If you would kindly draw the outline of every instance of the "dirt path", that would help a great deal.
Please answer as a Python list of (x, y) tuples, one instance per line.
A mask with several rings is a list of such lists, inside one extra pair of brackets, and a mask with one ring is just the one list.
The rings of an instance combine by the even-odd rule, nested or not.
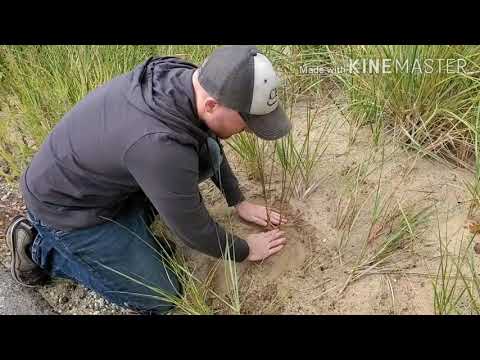
[(55, 314), (51, 306), (45, 301), (43, 297), (34, 290), (23, 287), (15, 283), (8, 272), (0, 268), (0, 315), (51, 315)]

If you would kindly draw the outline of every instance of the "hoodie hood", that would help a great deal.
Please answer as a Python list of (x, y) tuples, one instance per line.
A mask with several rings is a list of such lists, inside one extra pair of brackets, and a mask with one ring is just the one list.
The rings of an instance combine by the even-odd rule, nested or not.
[(195, 139), (197, 148), (206, 141), (210, 133), (209, 128), (197, 117), (196, 102), (192, 80), (192, 76), (197, 66), (175, 57), (151, 57), (132, 71), (130, 80), (131, 84), (127, 96), (129, 102), (143, 112), (153, 117), (173, 131), (180, 140), (191, 142), (191, 138)]

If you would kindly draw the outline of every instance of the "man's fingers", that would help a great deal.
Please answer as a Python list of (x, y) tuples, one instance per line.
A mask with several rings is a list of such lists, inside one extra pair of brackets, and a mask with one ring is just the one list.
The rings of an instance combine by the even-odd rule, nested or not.
[(268, 226), (266, 225), (268, 224), (266, 220), (261, 218), (257, 216), (254, 217), (254, 218), (257, 224), (264, 226)]
[(267, 256), (269, 256), (273, 255), (281, 250), (285, 245), (281, 245), (274, 248), (271, 248), (269, 251), (269, 255)]
[(279, 217), (275, 217), (270, 221), (276, 225), (285, 224), (287, 223), (287, 219), (284, 217), (277, 216)]
[(279, 218), (280, 216), (280, 214), (276, 212), (272, 211), (268, 211), (268, 215), (266, 212), (266, 216), (269, 216), (271, 218)]
[(275, 215), (277, 216), (271, 216), (270, 219), (273, 224), (278, 225), (280, 224), (280, 219), (279, 215)]
[(287, 222), (287, 218), (283, 215), (281, 216), (279, 216), (279, 221), (281, 218), (282, 223), (286, 223)]
[(271, 213), (275, 213), (279, 214), (279, 211), (276, 209), (272, 208), (268, 208), (267, 211)]
[(284, 232), (277, 229), (275, 229), (279, 231), (271, 232), (269, 235), (269, 241), (273, 241), (278, 239), (284, 236)]
[(275, 229), (271, 230), (264, 233), (268, 235), (273, 235), (281, 231), (280, 229)]
[(270, 219), (276, 220), (276, 221), (280, 220), (280, 214), (274, 213), (272, 214), (270, 214)]
[(272, 212), (268, 215), (270, 215), (270, 220), (273, 224), (278, 225), (280, 224), (280, 219), (281, 221), (281, 223), (284, 224), (287, 222), (287, 219), (279, 213), (275, 212)]
[(269, 216), (280, 216), (280, 213), (276, 211), (269, 210), (268, 212)]
[(280, 238), (272, 241), (270, 241), (269, 246), (270, 249), (286, 244), (286, 238)]

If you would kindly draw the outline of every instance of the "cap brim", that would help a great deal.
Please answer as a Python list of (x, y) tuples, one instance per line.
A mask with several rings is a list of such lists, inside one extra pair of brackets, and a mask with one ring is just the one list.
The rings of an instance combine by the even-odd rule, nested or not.
[(275, 110), (267, 114), (263, 115), (242, 114), (243, 117), (249, 129), (257, 136), (265, 140), (276, 140), (285, 136), (289, 133), (292, 127), (291, 122), (281, 106), (279, 105)]

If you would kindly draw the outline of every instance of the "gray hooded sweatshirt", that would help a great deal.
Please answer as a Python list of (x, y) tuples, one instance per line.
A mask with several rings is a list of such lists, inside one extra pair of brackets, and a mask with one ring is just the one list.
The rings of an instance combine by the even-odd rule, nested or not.
[[(202, 121), (197, 116), (192, 78), (196, 66), (176, 57), (156, 57), (147, 60), (132, 71), (117, 77), (94, 90), (72, 108), (54, 128), (21, 177), (21, 186), (26, 204), (29, 210), (46, 224), (58, 230), (67, 231), (89, 227), (105, 222), (104, 218), (114, 218), (127, 198), (140, 190), (147, 196), (169, 228), (190, 247), (209, 255), (219, 257), (225, 252), (227, 236), (234, 249), (234, 259), (241, 262), (248, 256), (249, 246), (244, 240), (228, 232), (212, 219), (204, 205), (198, 187), (199, 169), (207, 164), (201, 164), (199, 154), (211, 133)], [(229, 206), (233, 206), (244, 199), (228, 161), (224, 158), (218, 175), (211, 179), (224, 194)]]

